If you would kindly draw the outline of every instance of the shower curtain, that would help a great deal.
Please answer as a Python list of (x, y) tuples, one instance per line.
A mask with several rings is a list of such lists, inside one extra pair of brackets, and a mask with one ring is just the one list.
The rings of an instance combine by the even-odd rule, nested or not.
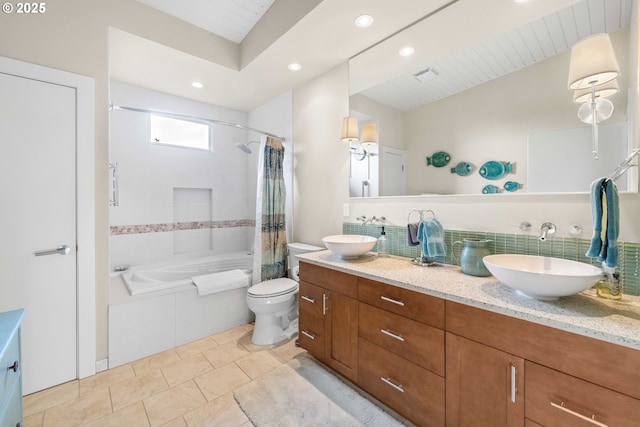
[(256, 223), (254, 243), (254, 250), (253, 283), (286, 276), (287, 268), (286, 262), (287, 252), (287, 244), (285, 214), (286, 191), (283, 172), (284, 154), (284, 147), (281, 139), (264, 136), (262, 140), (258, 168), (259, 172), (258, 177), (256, 208)]

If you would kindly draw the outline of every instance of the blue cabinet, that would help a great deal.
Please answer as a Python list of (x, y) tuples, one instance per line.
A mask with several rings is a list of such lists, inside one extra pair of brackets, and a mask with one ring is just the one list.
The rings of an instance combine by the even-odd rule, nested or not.
[(20, 345), (20, 325), (25, 311), (21, 309), (7, 312), (0, 313), (0, 427), (19, 427), (23, 424), (22, 413), (22, 393)]

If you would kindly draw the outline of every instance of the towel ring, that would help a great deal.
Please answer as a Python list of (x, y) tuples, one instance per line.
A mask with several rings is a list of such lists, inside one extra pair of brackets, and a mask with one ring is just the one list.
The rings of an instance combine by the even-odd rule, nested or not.
[(428, 212), (432, 214), (433, 218), (437, 217), (436, 216), (434, 212), (431, 209), (421, 210), (414, 209), (408, 214), (407, 221), (409, 223), (411, 222), (410, 218), (412, 213), (417, 212), (420, 214), (420, 219), (421, 221), (424, 220), (424, 214)]

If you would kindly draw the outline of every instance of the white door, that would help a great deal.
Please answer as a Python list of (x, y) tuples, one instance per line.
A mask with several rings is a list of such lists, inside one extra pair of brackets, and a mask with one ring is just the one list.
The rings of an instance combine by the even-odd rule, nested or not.
[(406, 152), (403, 150), (397, 149), (390, 147), (383, 147), (381, 158), (382, 164), (381, 170), (383, 171), (382, 177), (381, 190), (380, 192), (382, 196), (397, 196), (406, 194)]
[[(76, 89), (0, 72), (0, 196), (2, 200), (0, 211), (0, 223), (3, 231), (0, 238), (0, 311), (26, 307), (22, 331), (23, 393), (27, 394), (77, 378), (76, 182)], [(68, 245), (68, 253), (63, 249), (58, 253), (36, 256), (36, 252), (54, 250)]]

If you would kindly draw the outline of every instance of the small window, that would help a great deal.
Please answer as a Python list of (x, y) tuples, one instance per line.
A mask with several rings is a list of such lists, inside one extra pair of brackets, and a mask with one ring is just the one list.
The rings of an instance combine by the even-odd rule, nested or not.
[(150, 139), (151, 143), (181, 147), (210, 150), (210, 136), (208, 124), (192, 121), (170, 118), (162, 116), (150, 115)]

